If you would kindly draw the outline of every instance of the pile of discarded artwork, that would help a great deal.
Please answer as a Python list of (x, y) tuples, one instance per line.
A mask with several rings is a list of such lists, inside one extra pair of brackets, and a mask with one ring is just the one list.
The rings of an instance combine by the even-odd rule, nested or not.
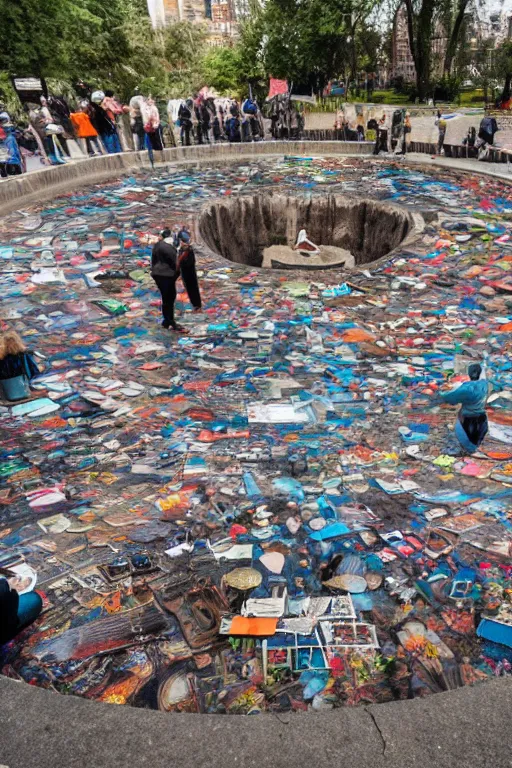
[[(40, 619), (0, 651), (3, 674), (64, 693), (170, 711), (234, 713), (312, 709), (421, 696), (509, 673), (512, 668), (512, 189), (499, 181), (351, 159), (282, 158), (204, 170), (160, 170), (79, 190), (0, 220), (0, 329), (15, 328), (34, 353), (41, 371), (28, 401), (0, 404), (0, 565), (15, 567), (17, 590), (38, 589), (45, 602)], [(386, 199), (422, 213), (427, 226), (416, 242), (371, 271), (286, 273), (235, 266), (196, 247), (204, 311), (194, 314), (185, 293), (178, 293), (177, 315), (189, 334), (178, 336), (161, 328), (159, 298), (148, 271), (152, 244), (163, 226), (193, 225), (204, 204), (223, 196), (275, 192), (301, 196), (331, 193)], [(488, 351), (489, 433), (477, 454), (464, 457), (452, 435), (456, 409), (443, 404), (438, 391), (463, 379), (468, 363), (481, 360)]]

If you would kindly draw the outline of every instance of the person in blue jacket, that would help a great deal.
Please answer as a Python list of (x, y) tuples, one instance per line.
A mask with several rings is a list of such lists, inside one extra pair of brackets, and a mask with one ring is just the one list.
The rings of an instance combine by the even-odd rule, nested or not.
[(10, 175), (17, 175), (23, 173), (23, 161), (16, 137), (15, 127), (12, 122), (9, 115), (4, 109), (2, 104), (0, 104), (0, 177), (6, 177)]
[(454, 390), (441, 394), (442, 400), (451, 405), (461, 405), (455, 427), (455, 434), (464, 451), (470, 454), (476, 451), (488, 432), (488, 422), (485, 408), (490, 386), (486, 380), (485, 367), (475, 362), (468, 367), (469, 382), (464, 383)]
[(21, 595), (16, 590), (11, 588), (6, 577), (10, 573), (8, 569), (0, 569), (0, 645), (7, 643), (24, 629), (34, 622), (41, 612), (43, 603), (39, 594), (33, 590)]

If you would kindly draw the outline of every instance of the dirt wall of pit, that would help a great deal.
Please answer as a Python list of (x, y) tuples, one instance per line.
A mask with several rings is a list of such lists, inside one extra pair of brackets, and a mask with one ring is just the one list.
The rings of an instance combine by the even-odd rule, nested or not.
[(264, 194), (255, 196), (238, 196), (227, 201), (217, 201), (204, 210), (199, 220), (199, 232), (202, 239), (212, 251), (235, 263), (257, 267), (261, 266), (263, 250), (272, 245), (294, 245), (299, 230), (306, 229), (309, 238), (317, 245), (329, 245), (349, 251), (355, 258), (355, 264), (360, 265), (375, 261), (385, 256), (400, 245), (415, 226), (414, 218), (405, 208), (362, 198), (330, 195), (313, 195), (306, 198), (280, 195)]

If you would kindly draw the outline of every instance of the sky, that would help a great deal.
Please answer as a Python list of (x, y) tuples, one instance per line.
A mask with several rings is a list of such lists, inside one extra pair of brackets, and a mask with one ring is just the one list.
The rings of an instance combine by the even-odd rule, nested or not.
[(512, 0), (487, 0), (484, 5), (485, 6), (484, 17), (494, 12), (498, 12), (502, 9), (508, 14), (512, 14)]

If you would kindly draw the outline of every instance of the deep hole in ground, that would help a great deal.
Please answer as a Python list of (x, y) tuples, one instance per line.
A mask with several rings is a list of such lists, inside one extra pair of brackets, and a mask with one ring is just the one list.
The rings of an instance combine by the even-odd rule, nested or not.
[[(414, 219), (408, 211), (392, 205), (368, 199), (329, 195), (304, 198), (279, 195), (239, 196), (231, 200), (215, 202), (202, 213), (199, 223), (200, 236), (212, 251), (235, 263), (257, 267), (266, 266), (291, 266), (290, 253), (297, 253), (297, 266), (308, 266), (296, 251), (289, 253), (287, 265), (263, 257), (265, 250), (273, 246), (291, 247), (295, 244), (298, 232), (304, 228), (310, 240), (318, 246), (331, 247), (332, 258), (321, 265), (312, 258), (308, 261), (313, 268), (338, 266), (344, 262), (343, 251), (352, 255), (350, 266), (371, 263), (383, 257), (402, 243), (414, 227)], [(337, 255), (334, 249), (343, 249)]]

